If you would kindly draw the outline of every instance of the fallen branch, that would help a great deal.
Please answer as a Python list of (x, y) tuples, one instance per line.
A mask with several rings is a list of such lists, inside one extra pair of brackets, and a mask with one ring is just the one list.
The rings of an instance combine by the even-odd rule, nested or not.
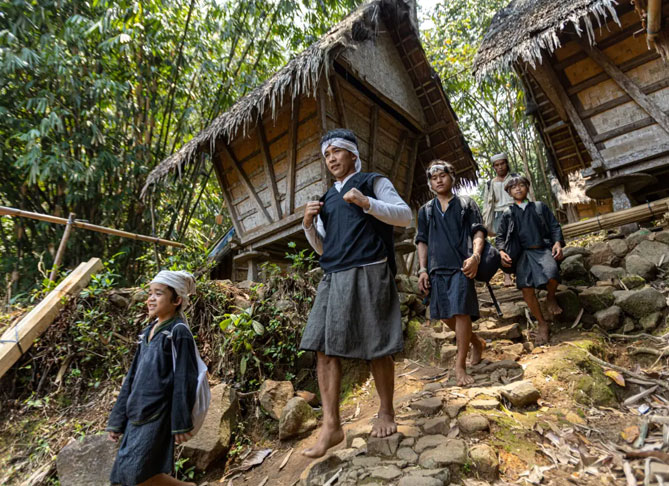
[(642, 380), (648, 381), (654, 384), (659, 386), (664, 389), (669, 391), (669, 384), (663, 381), (647, 377), (637, 373), (631, 371), (625, 368), (615, 365), (598, 358), (591, 353), (587, 350), (575, 345), (572, 343), (567, 342), (563, 344), (566, 344), (572, 346), (582, 351), (592, 360), (596, 363), (603, 367), (607, 367), (620, 372), (637, 379)]
[(640, 333), (638, 334), (629, 335), (621, 334), (608, 334), (608, 337), (612, 338), (629, 340), (648, 339), (660, 343), (665, 343), (664, 339), (660, 337), (645, 333)]
[(652, 457), (656, 458), (668, 464), (669, 464), (669, 453), (658, 451), (631, 451), (625, 453), (625, 458), (636, 459), (641, 459), (645, 458)]
[(623, 403), (624, 406), (629, 406), (646, 397), (650, 395), (656, 391), (658, 387), (657, 388), (657, 385), (649, 389), (643, 391), (639, 393), (627, 398)]
[(647, 354), (651, 354), (656, 356), (661, 357), (669, 356), (669, 349), (665, 349), (659, 350), (653, 348), (645, 347), (632, 347), (629, 352), (630, 355)]

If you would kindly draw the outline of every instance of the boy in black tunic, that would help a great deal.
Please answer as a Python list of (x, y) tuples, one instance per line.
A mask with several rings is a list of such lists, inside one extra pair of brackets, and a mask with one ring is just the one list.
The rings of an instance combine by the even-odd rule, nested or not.
[[(473, 383), (473, 378), (466, 373), (466, 360), (470, 344), (473, 350), (471, 364), (479, 363), (486, 343), (472, 332), (472, 321), (479, 318), (478, 302), (474, 282), (484, 245), (484, 239), (487, 232), (483, 224), (479, 208), (471, 198), (453, 195), (452, 189), (455, 179), (455, 170), (452, 164), (437, 159), (431, 163), (427, 171), (428, 184), (437, 197), (419, 209), (416, 241), (420, 267), (419, 272), (419, 288), (426, 294), (430, 293), (430, 319), (442, 319), (456, 334), (457, 350), (455, 369), (457, 384), (461, 386)], [(469, 248), (474, 250), (469, 256)]]
[(558, 261), (563, 259), (562, 249), (565, 244), (560, 226), (550, 209), (544, 203), (527, 201), (527, 195), (530, 184), (529, 180), (522, 175), (509, 179), (504, 188), (514, 198), (514, 204), (503, 213), (496, 239), (496, 245), (499, 250), (503, 266), (508, 267), (515, 263), (517, 288), (521, 289), (525, 300), (531, 312), (538, 322), (538, 328), (535, 340), (536, 345), (548, 344), (549, 338), (549, 326), (541, 311), (534, 289), (547, 289), (547, 309), (554, 317), (562, 312), (556, 298), (556, 290), (560, 280)]

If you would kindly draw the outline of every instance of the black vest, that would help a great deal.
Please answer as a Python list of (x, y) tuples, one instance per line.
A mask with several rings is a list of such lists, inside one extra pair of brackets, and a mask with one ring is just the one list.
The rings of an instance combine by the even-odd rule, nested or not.
[(339, 192), (332, 186), (320, 200), (323, 204), (319, 216), (323, 223), (326, 234), (323, 244), (323, 253), (320, 258), (319, 263), (326, 274), (345, 270), (376, 262), (386, 258), (394, 275), (396, 272), (393, 227), (364, 212), (359, 206), (344, 201), (343, 197), (351, 188), (356, 188), (363, 194), (368, 197), (376, 198), (373, 188), (374, 181), (380, 174), (359, 172), (352, 176)]

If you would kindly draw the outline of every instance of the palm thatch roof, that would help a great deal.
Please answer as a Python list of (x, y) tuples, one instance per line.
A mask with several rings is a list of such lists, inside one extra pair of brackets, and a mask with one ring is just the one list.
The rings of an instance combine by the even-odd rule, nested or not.
[(534, 66), (544, 55), (552, 53), (561, 46), (559, 34), (571, 25), (580, 36), (585, 31), (592, 45), (595, 37), (594, 28), (604, 26), (609, 16), (619, 23), (615, 9), (617, 0), (512, 0), (507, 6), (496, 13), (479, 49), (474, 62), (474, 73), (478, 81), (491, 72), (507, 69), (516, 61), (524, 61)]
[[(161, 162), (149, 175), (141, 196), (145, 196), (150, 186), (161, 181), (173, 170), (181, 171), (183, 165), (191, 161), (197, 153), (204, 151), (214, 154), (217, 140), (224, 138), (228, 142), (252, 129), (266, 110), (270, 108), (273, 118), (282, 105), (301, 95), (316, 95), (319, 82), (323, 77), (327, 79), (334, 60), (345, 51), (377, 37), (382, 21), (390, 31), (396, 41), (410, 39), (410, 49), (400, 55), (412, 81), (426, 116), (426, 140), (419, 145), (419, 158), (422, 162), (416, 164), (414, 187), (426, 181), (422, 165), (430, 158), (447, 158), (455, 163), (462, 184), (473, 184), (476, 180), (476, 166), (470, 150), (459, 129), (456, 116), (449, 102), (439, 78), (430, 65), (421, 44), (417, 28), (411, 20), (410, 11), (412, 7), (404, 0), (367, 0), (320, 39), (290, 61), (270, 78), (238, 101), (227, 111), (214, 120), (211, 125), (199, 133), (176, 152)], [(415, 196), (424, 199), (430, 195), (426, 187)]]

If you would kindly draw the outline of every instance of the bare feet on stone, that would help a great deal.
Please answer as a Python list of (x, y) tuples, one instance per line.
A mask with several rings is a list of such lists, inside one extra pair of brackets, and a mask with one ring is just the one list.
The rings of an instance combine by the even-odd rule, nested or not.
[(561, 314), (563, 311), (562, 309), (555, 298), (549, 299), (547, 298), (546, 302), (547, 310), (554, 316)]
[(550, 336), (550, 332), (548, 323), (544, 322), (539, 324), (534, 336), (534, 345), (537, 346), (545, 345), (549, 343)]
[(302, 454), (307, 457), (314, 458), (319, 458), (325, 455), (328, 450), (341, 442), (346, 437), (341, 426), (335, 427), (328, 427), (324, 425), (321, 429), (319, 435), (316, 445), (310, 448), (303, 450)]
[(378, 418), (374, 422), (372, 427), (371, 436), (381, 438), (389, 436), (397, 432), (397, 425), (394, 419), (394, 414), (384, 413), (378, 412)]
[(471, 343), (472, 349), (470, 363), (473, 367), (478, 364), (482, 361), (482, 356), (483, 352), (486, 348), (487, 344), (483, 339), (473, 334)]
[(473, 384), (475, 382), (474, 378), (466, 373), (466, 369), (455, 366), (455, 375), (456, 381), (458, 386), (465, 386)]

